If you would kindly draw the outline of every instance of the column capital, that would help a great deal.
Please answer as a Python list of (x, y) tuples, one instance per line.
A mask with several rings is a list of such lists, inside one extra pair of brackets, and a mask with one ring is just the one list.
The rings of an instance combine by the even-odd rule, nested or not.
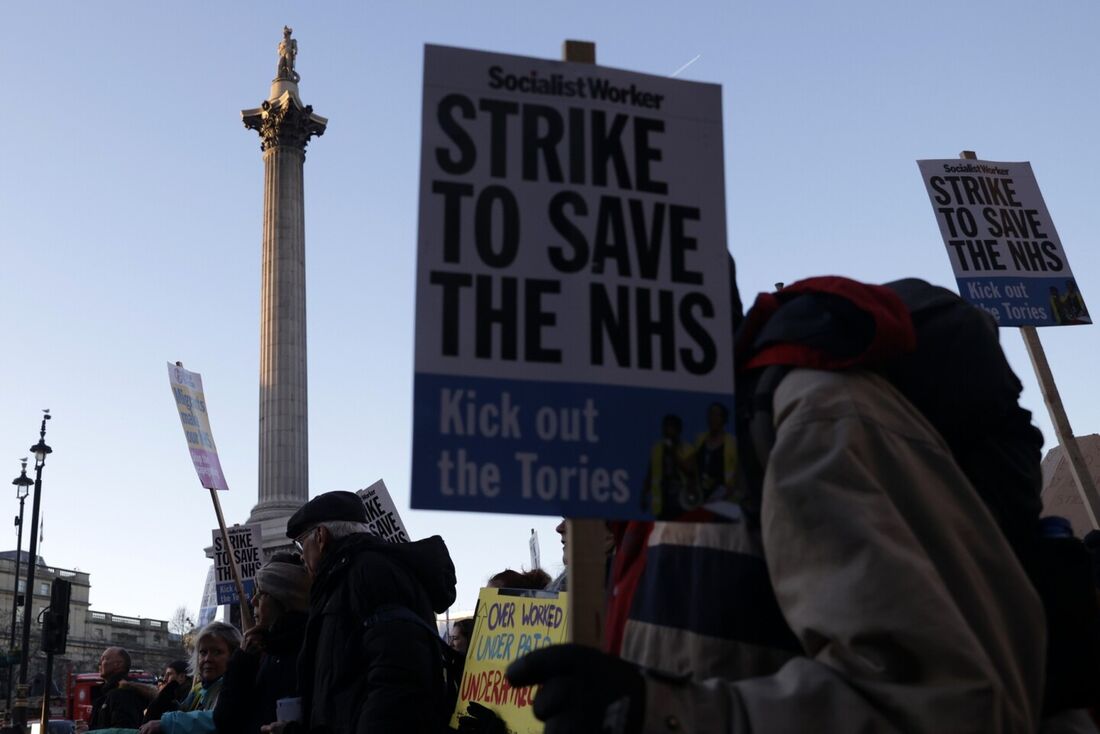
[(276, 146), (290, 146), (304, 151), (311, 137), (322, 135), (327, 127), (328, 119), (314, 113), (311, 105), (302, 105), (290, 89), (277, 98), (265, 100), (259, 108), (242, 111), (242, 118), (245, 128), (258, 131), (261, 139), (261, 150), (265, 151)]

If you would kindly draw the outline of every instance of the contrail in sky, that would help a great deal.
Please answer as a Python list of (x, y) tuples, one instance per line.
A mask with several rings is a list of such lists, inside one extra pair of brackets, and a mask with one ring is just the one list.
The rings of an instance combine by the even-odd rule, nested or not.
[(698, 54), (690, 60), (675, 71), (669, 77), (676, 77), (682, 72), (694, 63), (701, 58), (701, 54)]

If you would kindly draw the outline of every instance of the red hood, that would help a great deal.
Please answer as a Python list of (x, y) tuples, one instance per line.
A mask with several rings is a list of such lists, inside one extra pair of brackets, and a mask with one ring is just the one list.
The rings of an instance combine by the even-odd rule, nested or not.
[[(735, 355), (751, 355), (746, 362), (738, 362), (738, 373), (770, 365), (784, 365), (833, 370), (878, 363), (914, 350), (916, 346), (916, 334), (908, 309), (900, 297), (888, 287), (867, 284), (839, 276), (821, 276), (796, 282), (775, 293), (762, 293), (758, 295), (738, 335)], [(771, 343), (753, 354), (753, 345), (764, 326), (780, 309), (782, 305), (800, 295), (813, 293), (833, 295), (844, 299), (872, 317), (875, 326), (872, 338), (860, 354), (838, 357), (818, 348), (794, 342)]]

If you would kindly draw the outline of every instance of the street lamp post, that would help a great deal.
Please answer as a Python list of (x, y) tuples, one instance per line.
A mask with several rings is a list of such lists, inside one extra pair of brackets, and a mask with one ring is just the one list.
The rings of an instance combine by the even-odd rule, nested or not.
[[(33, 593), (36, 569), (38, 533), (42, 480), (42, 474), (46, 458), (53, 450), (45, 443), (46, 423), (51, 417), (48, 410), (45, 410), (40, 429), (39, 442), (30, 448), (35, 457), (35, 469), (34, 492), (32, 504), (32, 522), (29, 546), (29, 553), (25, 594), (19, 680), (15, 705), (13, 725), (21, 731), (26, 731), (27, 715), (27, 687), (30, 635), (32, 621)], [(51, 681), (46, 681), (48, 692)]]
[(21, 462), (22, 466), (20, 475), (11, 482), (16, 488), (19, 505), (19, 514), (15, 519), (15, 524), (18, 528), (16, 557), (13, 584), (13, 591), (8, 664), (7, 709), (10, 713), (12, 709), (13, 676), (14, 668), (13, 662), (15, 647), (16, 625), (19, 593), (18, 595), (21, 553), (21, 548), (25, 500), (29, 493), (29, 489), (34, 483), (26, 474), (27, 458), (23, 458)]

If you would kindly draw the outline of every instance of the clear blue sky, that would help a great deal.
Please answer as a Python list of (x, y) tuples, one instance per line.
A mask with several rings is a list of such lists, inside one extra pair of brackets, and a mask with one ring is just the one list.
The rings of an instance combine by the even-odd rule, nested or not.
[[(18, 474), (18, 459), (36, 439), (40, 408), (52, 408), (44, 503), (46, 561), (92, 572), (92, 603), (97, 609), (166, 619), (178, 605), (198, 605), (214, 516), (189, 462), (163, 364), (176, 359), (203, 373), (217, 441), (232, 490), (222, 498), (229, 521), (242, 521), (255, 501), (262, 164), (257, 135), (242, 128), (239, 113), (266, 98), (283, 23), (295, 28), (303, 100), (331, 120), (327, 133), (309, 146), (306, 170), (310, 399), (311, 492), (360, 488), (383, 476), (405, 509), (410, 465), (413, 312), (422, 45), (427, 42), (555, 58), (565, 37), (595, 40), (601, 64), (663, 75), (700, 56), (681, 76), (723, 85), (729, 237), (745, 299), (779, 281), (832, 272), (877, 281), (912, 275), (953, 286), (953, 276), (914, 160), (974, 149), (986, 160), (1031, 160), (1082, 291), (1096, 313), (1100, 308), (1100, 255), (1094, 244), (1099, 162), (1096, 33), (1100, 12), (1092, 2), (665, 2), (540, 4), (514, 1), (451, 3), (25, 3), (7, 5), (3, 27), (4, 152), (0, 166), (0, 330), (7, 345), (0, 367), (0, 480)], [(460, 579), (458, 608), (470, 608), (486, 575), (526, 563), (529, 528), (538, 528), (549, 571), (560, 569), (552, 519), (404, 511), (413, 535), (443, 534), (453, 551)], [(1077, 433), (1100, 432), (1100, 399), (1092, 383), (1098, 336), (1092, 326), (1041, 331)], [(1004, 328), (1001, 338), (1026, 387), (1024, 399), (1051, 444), (1053, 434), (1018, 333)]]

